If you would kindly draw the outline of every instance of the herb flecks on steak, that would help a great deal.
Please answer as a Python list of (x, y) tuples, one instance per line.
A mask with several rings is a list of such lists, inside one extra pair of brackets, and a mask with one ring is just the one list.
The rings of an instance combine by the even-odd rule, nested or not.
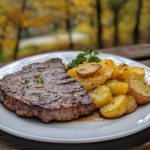
[[(66, 74), (66, 71), (61, 59), (57, 58), (53, 58), (43, 63), (34, 63), (30, 65), (23, 67), (22, 70), (15, 73), (4, 76), (0, 81), (0, 102), (9, 109), (13, 111), (18, 115), (22, 116), (27, 117), (35, 116), (39, 118), (44, 122), (48, 122), (52, 120), (57, 120), (62, 121), (75, 119), (79, 117), (79, 115), (87, 115), (91, 113), (95, 109), (95, 105), (92, 99), (88, 96), (87, 92), (81, 84), (77, 81)], [(38, 87), (37, 85), (43, 85)]]

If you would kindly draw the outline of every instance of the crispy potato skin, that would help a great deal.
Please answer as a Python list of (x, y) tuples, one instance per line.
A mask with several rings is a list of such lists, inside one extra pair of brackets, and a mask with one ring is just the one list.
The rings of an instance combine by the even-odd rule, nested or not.
[(93, 75), (97, 72), (98, 72), (100, 68), (102, 68), (101, 64), (81, 64), (83, 65), (79, 65), (76, 71), (78, 75), (79, 76), (85, 78), (83, 77), (88, 77)]
[(137, 103), (133, 96), (127, 95), (128, 100), (128, 104), (126, 113), (124, 114), (129, 114), (133, 112), (137, 109)]
[(128, 90), (128, 95), (130, 95), (134, 97), (138, 105), (141, 105), (146, 104), (150, 102), (150, 96), (145, 96), (140, 93), (137, 92), (134, 88), (132, 84), (132, 80), (130, 80)]
[(128, 64), (122, 63), (119, 65), (119, 69), (122, 69), (130, 67), (127, 65)]
[(112, 68), (111, 68), (107, 65), (103, 64), (101, 69), (100, 69), (93, 75), (89, 77), (83, 78), (77, 75), (77, 73), (75, 73), (75, 69), (77, 69), (76, 67), (74, 70), (74, 68), (67, 72), (67, 74), (70, 74), (72, 78), (73, 77), (74, 78), (82, 84), (87, 91), (90, 91), (98, 87), (98, 85), (102, 85), (107, 79), (112, 78), (113, 72), (114, 72)]
[[(120, 117), (125, 114), (129, 114), (135, 111), (136, 110), (138, 105), (141, 105), (146, 104), (150, 102), (150, 85), (146, 85), (148, 84), (144, 81), (145, 73), (144, 68), (139, 67), (135, 66), (127, 66), (129, 65), (123, 63), (118, 66), (110, 59), (104, 59), (100, 61), (102, 62), (96, 63), (91, 63), (85, 62), (77, 67), (73, 68), (66, 73), (69, 74), (83, 85), (86, 90), (88, 91), (90, 96), (94, 101), (96, 105), (96, 108), (100, 108), (100, 112), (104, 117), (109, 118), (115, 118)], [(100, 65), (103, 67), (101, 68), (95, 68), (90, 69), (89, 67), (86, 71), (84, 68), (82, 73), (82, 66), (86, 66), (88, 67), (88, 65)], [(100, 86), (106, 86), (109, 88), (109, 92), (107, 89), (99, 89)], [(134, 84), (131, 82), (136, 80), (140, 83), (133, 82)], [(81, 68), (81, 72), (77, 70)], [(116, 97), (113, 98), (112, 95)], [(116, 98), (119, 97), (121, 98)]]

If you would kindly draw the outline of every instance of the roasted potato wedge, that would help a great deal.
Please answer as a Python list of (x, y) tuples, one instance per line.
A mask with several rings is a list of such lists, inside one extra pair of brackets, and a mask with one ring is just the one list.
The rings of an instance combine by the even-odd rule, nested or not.
[(129, 114), (133, 112), (137, 109), (137, 103), (133, 96), (127, 95), (128, 101), (127, 109), (125, 114)]
[(150, 87), (148, 85), (144, 84), (144, 82), (137, 80), (130, 80), (129, 84), (128, 93), (130, 95), (134, 97), (138, 105), (140, 105), (145, 104), (150, 102)]
[(95, 102), (96, 108), (99, 108), (103, 106), (111, 101), (112, 101), (113, 98), (110, 90), (107, 86), (103, 85), (99, 87), (90, 92), (89, 95), (93, 100)]
[(79, 65), (76, 71), (77, 71), (78, 76), (83, 77), (88, 77), (93, 75), (102, 67), (101, 64), (92, 64), (88, 63), (90, 64), (85, 64)]
[(113, 73), (112, 77), (113, 79), (117, 79), (118, 77), (118, 75), (119, 77), (121, 72), (118, 66), (114, 64), (113, 60), (109, 59), (103, 59), (105, 60), (101, 60), (100, 64), (102, 64), (102, 67), (104, 65), (112, 69), (113, 69), (114, 72)]
[(116, 118), (120, 117), (126, 113), (128, 100), (126, 96), (124, 95), (119, 95), (115, 97), (114, 98), (113, 102), (111, 102), (107, 104), (100, 108), (100, 112), (104, 117), (109, 118)]
[(122, 95), (126, 95), (128, 90), (128, 84), (126, 83), (120, 82), (116, 80), (109, 80), (105, 82), (105, 85), (109, 87), (110, 91), (111, 91), (113, 96)]
[(76, 73), (77, 67), (75, 67), (71, 69), (66, 73), (68, 74), (73, 78), (77, 76), (77, 71)]
[(144, 69), (140, 67), (135, 66), (129, 67), (129, 66), (125, 64), (121, 64), (119, 67), (119, 68), (121, 72), (119, 77), (118, 78), (119, 81), (129, 83), (129, 81), (133, 79), (138, 80), (144, 81), (145, 73)]
[(119, 68), (120, 70), (126, 68), (130, 67), (126, 64), (125, 63), (121, 63), (119, 66)]
[[(102, 68), (98, 70), (99, 71), (94, 74), (94, 75), (84, 78), (83, 78), (77, 75), (77, 72), (75, 76), (74, 75), (75, 74), (74, 71), (75, 71), (74, 69), (71, 75), (72, 76), (74, 76), (74, 78), (82, 84), (87, 91), (89, 91), (93, 90), (93, 89), (98, 87), (98, 85), (102, 85), (107, 79), (112, 78), (113, 72), (114, 72), (112, 68), (111, 68), (106, 65), (102, 65)], [(69, 74), (69, 71), (66, 73)], [(70, 72), (71, 74), (71, 70), (72, 70), (71, 68)]]
[(135, 66), (131, 66), (133, 67), (129, 67), (129, 70), (133, 73), (138, 75), (144, 78), (145, 76), (145, 72), (143, 68)]

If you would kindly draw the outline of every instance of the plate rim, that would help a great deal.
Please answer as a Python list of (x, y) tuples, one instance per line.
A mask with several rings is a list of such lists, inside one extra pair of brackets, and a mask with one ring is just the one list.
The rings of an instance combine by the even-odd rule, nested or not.
[[(77, 139), (73, 139), (51, 138), (43, 137), (35, 135), (31, 135), (26, 133), (15, 130), (8, 127), (4, 126), (0, 123), (0, 130), (1, 130), (8, 133), (16, 136), (19, 137), (36, 141), (46, 142), (59, 143), (66, 143), (70, 144), (77, 143), (88, 143), (99, 142), (112, 140), (124, 137), (129, 136), (133, 134), (137, 133), (149, 127), (150, 125), (150, 121), (149, 121), (143, 125), (138, 127), (134, 129), (128, 130), (128, 131), (115, 134), (107, 136), (99, 137), (85, 138)], [(28, 59), (43, 55), (43, 56), (49, 54), (53, 54), (57, 53), (58, 54), (62, 54), (67, 52), (78, 53), (83, 52), (81, 51), (64, 51), (62, 52), (54, 52), (42, 54), (37, 55), (28, 57), (23, 59), (18, 60), (8, 64), (0, 68), (0, 70), (22, 60)], [(139, 64), (146, 68), (150, 69), (150, 68), (134, 60), (120, 56), (112, 54), (102, 53), (99, 52), (99, 54), (101, 54), (108, 55), (113, 57), (113, 56), (128, 60), (137, 63), (135, 64)]]
[(6, 132), (12, 135), (16, 135), (15, 136), (31, 140), (43, 142), (53, 143), (57, 143), (72, 144), (89, 143), (100, 142), (113, 140), (121, 138), (132, 135), (133, 134), (137, 133), (149, 127), (150, 126), (150, 122), (147, 123), (142, 126), (135, 129), (129, 130), (124, 133), (120, 132), (122, 133), (116, 133), (118, 134), (102, 137), (87, 138), (79, 139), (71, 139), (73, 140), (69, 139), (65, 139), (53, 138), (40, 137), (35, 135), (32, 135), (21, 132), (18, 131), (4, 126), (0, 124), (0, 128), (1, 130)]

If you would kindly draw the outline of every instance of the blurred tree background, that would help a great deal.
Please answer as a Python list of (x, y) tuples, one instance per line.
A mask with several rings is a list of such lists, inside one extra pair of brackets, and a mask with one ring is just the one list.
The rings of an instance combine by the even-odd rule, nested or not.
[(0, 62), (7, 62), (33, 55), (47, 52), (72, 50), (91, 49), (89, 48), (97, 49), (120, 46), (144, 43), (150, 43), (150, 0), (79, 0), (11, 0), (0, 0)]

